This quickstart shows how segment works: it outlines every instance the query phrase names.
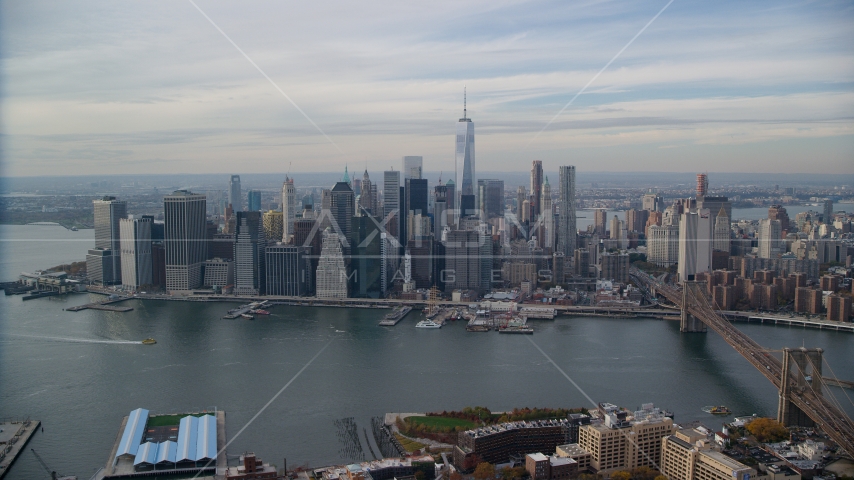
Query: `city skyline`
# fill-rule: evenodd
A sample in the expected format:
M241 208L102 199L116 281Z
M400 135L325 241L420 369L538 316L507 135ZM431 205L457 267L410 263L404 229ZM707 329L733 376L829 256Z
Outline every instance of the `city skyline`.
M463 88L467 86L469 115L479 123L480 170L511 171L519 163L541 158L547 172L569 162L584 170L623 171L639 164L652 171L754 171L847 173L854 150L850 112L854 100L851 52L851 10L842 4L808 5L757 3L739 6L736 20L728 3L699 7L674 1L629 45L625 44L665 6L611 2L580 5L527 4L366 7L355 13L342 6L331 16L320 15L321 6L237 8L200 2L197 6L301 108L305 118L189 3L148 8L126 3L121 11L108 5L43 7L3 4L5 92L3 176L97 173L232 172L236 160L246 174L286 170L290 161L294 171L339 171L343 162L381 170L406 155L421 155L433 170L453 170L453 122L458 118ZM535 136L593 78L588 89L542 133ZM407 25L417 18L422 29L413 33ZM306 119L310 117L331 141L327 141Z

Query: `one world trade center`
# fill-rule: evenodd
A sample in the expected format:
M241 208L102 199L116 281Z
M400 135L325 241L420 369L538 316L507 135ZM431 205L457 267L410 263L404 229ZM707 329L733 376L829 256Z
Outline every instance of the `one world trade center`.
M473 196L476 194L475 189L476 182L475 173L475 158L474 125L472 121L467 117L465 93L464 91L464 113L463 118L460 118L456 128L456 140L455 163L458 191L460 196ZM464 209L466 201L459 204Z

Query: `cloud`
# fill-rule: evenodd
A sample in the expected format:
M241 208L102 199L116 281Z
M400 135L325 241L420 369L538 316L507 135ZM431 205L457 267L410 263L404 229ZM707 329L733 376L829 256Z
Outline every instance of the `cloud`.
M819 148L808 167L800 162L781 163L772 143L828 138L846 139L851 135L854 80L852 9L847 3L716 2L708 5L677 1L529 148L529 140L662 6L619 0L577 3L512 1L432 2L428 5L393 2L338 2L230 4L204 1L198 5L346 152L342 156L316 132L189 3L2 3L0 40L5 84L2 94L3 164L8 175L39 175L33 161L55 164L56 173L91 173L102 168L116 168L110 158L128 159L128 170L156 159L172 159L174 163L156 163L150 168L164 172L176 165L226 172L235 167L234 158L251 159L240 167L264 169L281 162L310 159L312 168L336 170L349 159L394 159L406 154L424 154L438 171L452 162L453 127L461 112L461 87L469 88L469 111L478 131L478 165L506 171L533 155L556 155L576 148L647 148L680 151L684 168L701 168L707 145L759 146L774 171L835 171L839 154L854 156L854 143L837 142L826 152ZM639 168L635 161L609 160L614 170Z

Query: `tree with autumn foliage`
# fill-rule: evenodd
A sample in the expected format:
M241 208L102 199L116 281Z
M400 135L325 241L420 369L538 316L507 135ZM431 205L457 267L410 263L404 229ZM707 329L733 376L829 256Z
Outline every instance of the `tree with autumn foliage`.
M621 470L613 473L610 477L613 480L631 480L632 477L630 472Z
M750 422L746 428L759 442L776 442L784 440L789 437L789 432L783 424L771 418L759 418Z
M476 480L491 480L495 478L496 473L494 465L487 462L483 462L478 464L474 471L473 476Z

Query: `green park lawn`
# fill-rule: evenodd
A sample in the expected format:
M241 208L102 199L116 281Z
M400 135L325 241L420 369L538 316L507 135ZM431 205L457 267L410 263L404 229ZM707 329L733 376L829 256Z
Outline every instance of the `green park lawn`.
M460 426L467 429L476 427L477 425L470 421L463 419L451 418L435 416L412 416L406 418L406 421L415 424L422 424L429 427L440 427L438 428L447 427L453 428Z

